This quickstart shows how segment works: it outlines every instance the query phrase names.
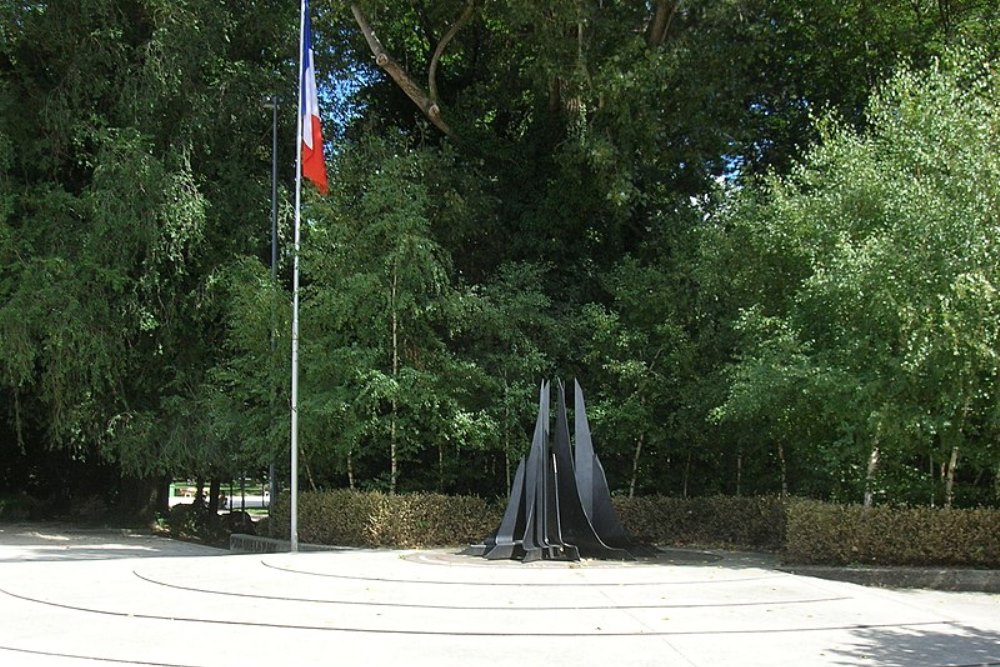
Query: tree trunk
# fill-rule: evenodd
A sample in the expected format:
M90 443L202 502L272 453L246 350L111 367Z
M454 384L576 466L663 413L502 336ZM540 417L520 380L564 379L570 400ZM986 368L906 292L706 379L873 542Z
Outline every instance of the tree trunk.
M631 476L629 484L629 498L634 497L635 489L637 482L640 458L644 443L645 437L645 432L641 432L638 437L634 451ZM645 409L646 403L646 399L644 395L640 400L640 407Z
M688 486L689 476L692 458L692 454L688 452L686 460L685 467L683 475L683 496L685 499L688 498Z
M23 429L21 416L20 395L19 389L17 383L13 383L14 415L15 432L18 447L22 456L26 456L26 452L23 434Z
M205 479L199 476L196 480L196 490L193 503L196 507L200 507L204 506L205 500Z
M153 521L159 512L166 513L169 509L169 477L159 476L139 478L123 476L121 482L120 504L123 515L144 523Z
M735 494L737 497L741 496L742 470L742 451L738 451L737 455L736 468L736 487Z
M930 482L930 506L934 507L936 503L935 478L935 469L933 457L933 454L929 454L928 458Z
M638 440L637 440L634 452L632 466L632 472L629 484L629 498L634 497L637 480L640 456L642 451L645 435L644 433L640 433Z
M994 495L995 501L1000 502L1000 464L998 464L995 472L994 483Z
M877 441L873 443L869 455L866 470L864 497L863 507L872 507L874 504L874 491L875 479L880 461L880 448Z
M959 447L957 444L952 447L949 461L947 465L945 480L945 492L944 507L951 509L954 499L955 476L959 460Z
M779 460L780 472L781 494L782 498L789 496L787 474L787 464L783 444L779 441L777 444L777 452Z
M512 484L511 473L510 437L506 427L504 430L504 461L505 469L506 489L509 493Z
M503 433L504 457L505 476L506 484L505 491L510 492L512 483L511 474L510 429L509 431L510 417L509 392L509 387L505 370L504 375L503 393L504 413L504 417L502 429Z
M505 478L506 480L506 489L508 493L510 492L512 483L511 476L511 464L509 446L509 438L505 433L504 452Z
M966 391L966 398L958 422L950 433L950 438L952 445L949 460L943 476L945 481L945 491L944 508L952 508L955 494L956 474L960 457L960 447L963 441L963 436L968 417L972 409L972 391Z
M397 303L398 275L398 266L394 263L391 281L390 304L391 318L392 376L394 381L398 381L399 360L398 349L398 322ZM390 481L389 494L395 494L398 472L397 445L397 426L396 422L398 405L394 388L391 400L390 431Z
M353 491L355 488L354 465L353 464L353 449L349 449L347 456L347 472L349 485L349 489Z
M655 12L647 33L647 45L654 48L660 46L664 43L674 16L680 5L683 0L657 0Z
M171 476L163 475L157 478L155 506L158 513L165 514L169 512L170 506L170 492Z
M397 427L396 420L397 402L394 397L391 402L390 433L390 478L389 495L395 495L398 473L397 444L396 440L397 434Z
M318 491L318 488L315 482L309 462L308 457L303 454L303 462L306 474L306 476L310 486L310 490L314 492Z
M443 442L439 442L438 449L438 492L444 494L444 447Z
M554 114L560 112L562 108L562 84L561 80L558 76L554 76L550 82L549 86L548 107L549 112Z
M214 477L210 481L210 485L208 507L208 513L210 517L214 517L218 514L221 491L221 479Z

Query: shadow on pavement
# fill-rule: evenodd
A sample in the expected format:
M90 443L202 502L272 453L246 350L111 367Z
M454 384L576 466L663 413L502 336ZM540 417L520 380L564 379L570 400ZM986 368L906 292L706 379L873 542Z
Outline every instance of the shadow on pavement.
M90 529L64 524L0 524L0 563L44 561L99 560L153 557L202 556L228 553L223 550L120 529Z
M1000 665L1000 633L985 631L970 626L953 624L944 632L916 629L867 628L854 631L852 642L831 650L829 654L841 657L838 664L849 665L870 665L874 667L983 667Z

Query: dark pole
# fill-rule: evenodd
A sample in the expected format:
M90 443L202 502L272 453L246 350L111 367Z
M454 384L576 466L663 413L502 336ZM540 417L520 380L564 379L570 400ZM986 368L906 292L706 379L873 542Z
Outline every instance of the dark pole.
M278 252L277 237L277 163L278 143L277 130L278 108L278 97L273 95L269 99L269 105L272 110L272 186L271 201L272 205L271 214L271 275L272 281L276 281L277 271L277 256ZM272 336L272 347L276 344Z
M277 222L277 185L278 151L277 123L278 117L278 95L271 95L264 104L272 109L272 172L271 205L271 274L272 284L276 284L277 278L278 245ZM269 515L273 503L278 496L278 488L276 466L272 459L269 469L269 484L270 498L268 504ZM271 344L272 355L277 347L272 323Z

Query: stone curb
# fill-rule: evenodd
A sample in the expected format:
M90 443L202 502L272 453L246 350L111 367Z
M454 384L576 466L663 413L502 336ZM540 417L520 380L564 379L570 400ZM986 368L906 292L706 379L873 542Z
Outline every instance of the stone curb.
M290 541L262 536L235 533L230 536L229 551L236 553L278 553L290 551ZM325 545L307 544L299 542L299 551L341 551L349 549L348 547L341 547Z
M1000 594L1000 570L991 570L951 568L889 567L865 566L845 567L801 565L803 566L783 565L777 569L793 574L847 582L869 586L889 588L913 588L957 592L979 592Z

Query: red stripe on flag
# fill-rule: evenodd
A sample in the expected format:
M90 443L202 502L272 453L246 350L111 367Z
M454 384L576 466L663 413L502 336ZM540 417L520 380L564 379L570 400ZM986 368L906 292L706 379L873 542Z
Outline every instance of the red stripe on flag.
M310 116L313 147L311 149L304 141L302 147L302 175L312 181L323 195L328 194L328 183L323 154L323 141L321 132L320 119L316 116Z

